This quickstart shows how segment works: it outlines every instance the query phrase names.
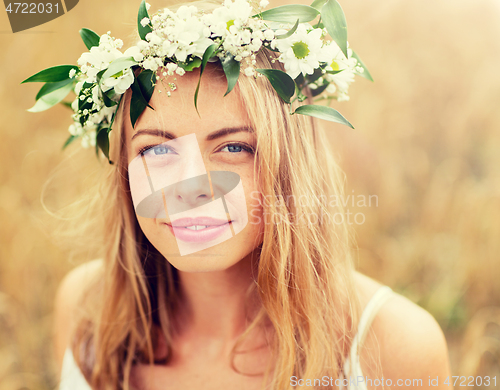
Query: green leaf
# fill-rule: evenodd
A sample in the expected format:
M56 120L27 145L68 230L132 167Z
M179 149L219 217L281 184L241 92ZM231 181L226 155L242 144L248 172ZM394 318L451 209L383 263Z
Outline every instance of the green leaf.
M297 89L298 90L302 89L305 85L305 79L302 73L298 73L300 74L294 79Z
M149 15L147 10L146 8L146 4L145 0L142 0L142 1L139 8L138 17L137 22L138 20L138 29L139 35L142 40L146 41L146 35L152 31L151 25L147 25L143 27L141 23L141 20L146 17L149 19Z
M101 81L103 75L107 69L108 68L104 69L100 71L96 74L96 79L98 85Z
M302 105L297 108L294 112L294 114L299 114L312 116L317 118L326 120L346 125L352 128L354 128L338 111L332 108L327 106L317 105Z
M327 1L328 0L314 0L311 6L319 11L321 11L321 10L323 6Z
M340 69L342 70L331 70L333 71L327 70L326 72L327 74L331 74L334 75L339 73L343 71L345 69Z
M123 99L124 94L122 94L118 102L117 108L113 114L111 118L111 120L109 126L108 133L112 130L112 126L113 126L116 114L116 113L118 110ZM111 160L110 163L112 164Z
M313 73L309 75L309 73L306 77L308 84L310 84L314 82L324 75L321 69L317 68L318 69L315 69Z
M72 102L64 101L62 101L59 103L66 107L72 110L73 110L72 107Z
M364 70L363 72L357 72L355 73L373 82L374 81L370 73L365 65L356 53L353 50L352 55L352 57L356 58L359 64Z
M240 62L234 60L234 55L228 54L222 61L222 65L227 81L228 87L227 85L227 90L224 96L226 96L233 89L237 82L239 77L240 71Z
M68 146L75 140L79 137L78 136L72 135L70 135L63 145L62 150L63 150Z
M126 69L138 64L133 58L134 57L120 57L122 58L118 58L111 62L106 71L102 74L102 78L101 79L103 80L112 76Z
M154 91L156 79L156 73L150 70L143 70L137 77L138 82L143 96L148 104L150 100Z
M145 109L148 107L154 110L148 103L142 92L138 81L136 77L134 77L134 81L131 86L132 94L130 104L130 116L132 127L134 127L138 119Z
M46 110L50 108L64 99L73 88L73 84L68 84L63 87L46 94L36 101L35 105L27 110L30 112L40 112Z
M93 104L94 103L89 103L86 98L82 100L81 101L80 96L86 96L88 92L90 95L91 91L90 90L97 84L93 83L84 82L80 91L78 98L78 110L82 110L86 109L90 110L92 108ZM83 116L80 118L83 119Z
M104 103L106 107L112 107L118 104L114 100L113 101L109 95L115 91L112 89L108 91L102 93L102 98Z
M203 56L200 69L200 74L197 86L194 97L194 102L195 108L199 116L199 114L197 106L197 101L199 90L202 75L209 59L214 56L215 53L219 46L218 44L211 44L205 51L203 55Z
M178 63L178 67L179 66L185 70L186 72L191 71L201 65L201 59L197 57L195 57L191 62L185 63Z
M100 38L100 36L93 31L89 29L85 28L82 28L79 32L82 39L88 50L95 46L99 46Z
M311 21L315 19L319 15L319 11L309 6L305 5L284 5L277 7L273 8L253 16L257 17L261 16L263 20L266 20L284 23L295 23L296 20L299 19L299 23L303 23Z
M299 20L298 18L294 26L285 34L277 35L276 38L279 39L284 39L289 37L296 31L299 24Z
M42 96L46 95L51 92L61 88L68 84L73 82L73 79L68 78L68 79L57 82L48 82L43 85L36 96L36 100L40 99Z
M290 103L290 99L293 95L295 91L295 83L293 79L286 73L280 70L274 69L257 69L257 71L267 77L273 87L278 94L286 103Z
M100 128L96 136L96 153L98 152L98 148L100 148L105 156L109 161L109 145L108 128Z
M345 16L343 11L339 3L335 0L328 0L322 8L321 13L321 17L326 28L329 34L332 38L338 45L346 57L348 57L347 50L347 26Z
M320 94L325 91L329 84L330 83L326 83L322 85L315 89L311 89L311 95L314 97Z
M28 78L20 83L35 82L57 82L62 81L69 78L69 73L71 69L75 69L75 71L78 71L78 66L70 65L61 65L45 69Z

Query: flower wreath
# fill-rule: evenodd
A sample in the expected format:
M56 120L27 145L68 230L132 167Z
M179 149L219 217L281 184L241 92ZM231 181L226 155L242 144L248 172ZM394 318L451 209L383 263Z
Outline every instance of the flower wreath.
M100 148L109 161L109 136L117 109L125 92L131 88L130 120L133 126L149 104L159 73L165 76L179 76L200 67L200 80L207 63L219 60L227 80L227 94L234 88L241 72L250 77L266 77L282 100L290 105L296 100L305 101L304 88L308 87L315 100L348 100L347 90L356 73L372 81L370 74L360 59L348 46L345 16L337 0L316 0L310 5L287 5L265 10L268 0L261 0L257 6L258 12L254 14L250 0L227 0L210 13L201 12L194 6L182 6L175 12L165 8L150 17L148 13L149 5L143 0L138 11L138 30L141 41L121 53L122 41L111 37L110 32L101 36L86 28L80 30L80 35L89 51L82 54L77 65L60 65L40 71L22 82L45 82L36 97L36 104L27 111L36 112L43 111L61 102L73 110L73 123L69 128L70 135L63 148L79 137L83 147L95 146L97 154ZM325 105L310 104L297 107L291 114L304 114L352 126L337 110ZM276 52L274 59L283 63L285 72L275 69L256 69L256 54L260 49ZM62 100L73 90L77 98L71 103ZM193 99L197 110L199 82ZM167 95L176 89L175 83L170 82ZM325 39L328 33L333 40ZM307 23L316 20L314 25Z

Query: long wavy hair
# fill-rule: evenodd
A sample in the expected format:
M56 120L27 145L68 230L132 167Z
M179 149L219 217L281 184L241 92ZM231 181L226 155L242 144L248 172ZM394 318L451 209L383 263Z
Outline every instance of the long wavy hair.
M267 382L273 390L290 389L290 377L305 378L338 377L356 331L359 314L359 304L354 284L354 269L350 251L351 237L341 205L330 200L342 197L344 177L332 156L327 138L315 119L300 115L290 115L289 106L282 101L264 77L254 78L242 76L228 98L240 93L257 139L254 170L264 198L263 209L265 215L276 216L275 223L266 223L254 283L249 287L248 296L255 294L260 299L260 310L233 348L233 364L238 348L254 329L267 323L272 325L272 337L269 341L272 357L263 379L263 389ZM152 245L142 232L135 215L128 181L126 143L122 123L127 114L122 103L111 136L111 160L115 163L105 167L95 200L96 212L101 214L105 224L102 274L84 295L84 309L72 340L72 351L76 361L91 387L96 390L119 389L130 390L131 367L136 363L168 363L172 341L173 308L178 296L177 271ZM261 51L257 58L257 67L282 69L280 63ZM166 340L167 354L162 362L156 361L155 348L160 336Z

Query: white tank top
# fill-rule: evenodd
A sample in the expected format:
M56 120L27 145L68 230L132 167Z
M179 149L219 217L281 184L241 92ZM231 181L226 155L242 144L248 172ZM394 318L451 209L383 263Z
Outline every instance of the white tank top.
M342 388L348 390L367 390L366 384L355 378L364 376L361 369L359 358L359 351L366 337L367 331L380 308L392 294L392 290L387 286L382 286L373 296L365 308L361 316L358 327L358 331L353 340L349 355L344 363L343 370L343 375L340 380L344 379L344 383L348 385ZM61 378L59 390L92 390L85 379L74 359L71 350L68 348L65 352L63 361ZM354 386L353 381L357 383Z

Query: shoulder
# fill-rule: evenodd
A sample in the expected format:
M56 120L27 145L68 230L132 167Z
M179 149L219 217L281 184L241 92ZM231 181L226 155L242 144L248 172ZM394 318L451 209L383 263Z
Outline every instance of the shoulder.
M447 345L444 335L439 325L432 315L425 310L401 295L393 293L380 309L371 326L361 352L361 361L362 368L366 375L373 378L382 378L391 379L395 386L398 379L420 380L418 387L426 388L428 384L428 378L443 377L450 375ZM381 284L357 272L356 279L362 307L366 306L371 296L380 288ZM373 385L372 389L378 388ZM374 367L378 366L379 370Z
M95 279L101 275L103 268L103 264L102 260L95 260L80 265L69 272L63 279L60 284L55 298L54 315L54 334L55 352L58 365L61 367L64 354L70 343L71 338L78 312L79 305L87 288Z

